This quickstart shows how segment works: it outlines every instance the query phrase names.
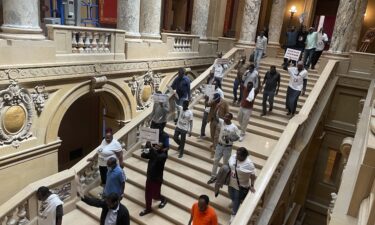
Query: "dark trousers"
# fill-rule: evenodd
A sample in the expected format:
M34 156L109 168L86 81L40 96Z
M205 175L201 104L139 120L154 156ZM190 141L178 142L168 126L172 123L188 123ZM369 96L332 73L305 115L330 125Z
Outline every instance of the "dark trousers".
M323 51L315 51L313 56L312 59L311 63L312 67L316 67L315 66L317 63Z
M295 114L297 106L299 95L300 97L301 92L293 89L289 87L288 87L287 91L286 100L286 108L287 108L289 113L294 114Z
M263 110L263 114L266 114L267 105L267 101L268 99L269 107L270 112L273 108L273 104L274 100L275 91L264 91L263 94L263 99L262 104Z
M236 100L240 101L242 97L242 91L240 86L240 82L237 78L234 80L233 91L234 101L238 101ZM239 98L237 98L238 90L239 87L240 89L240 94Z
M159 134L163 131L166 125L166 122L162 123L156 123L153 121L152 120L150 128L155 129L159 129Z
M106 183L107 172L108 170L106 166L99 166L99 170L101 179L101 184L103 185L107 184Z
M311 48L313 49L305 49L304 54L304 58L303 63L306 69L309 69L310 65L312 61L313 56L315 51L315 48Z
M181 129L177 127L176 127L173 138L175 142L179 145L178 150L180 155L184 155L183 154L185 143L187 131ZM181 138L178 137L182 136L181 137Z
M165 197L161 195L161 189L162 181L156 181L147 179L146 181L145 194L146 210L151 210L152 202L153 199L162 201L166 198Z
M207 123L208 117L208 112L205 111L203 115L201 130L201 136L205 136L205 131Z

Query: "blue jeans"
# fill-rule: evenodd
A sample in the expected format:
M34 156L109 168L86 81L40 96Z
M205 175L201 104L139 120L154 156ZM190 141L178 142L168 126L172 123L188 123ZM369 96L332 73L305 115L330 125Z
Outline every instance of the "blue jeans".
M311 48L313 49L305 49L304 52L304 58L303 62L306 69L309 69L310 65L312 61L313 56L315 52L315 48Z
M233 91L234 101L241 100L241 96L242 92L241 94L241 88L240 90L240 94L239 98L237 98L238 88L240 88L240 83L238 79L237 78L234 80Z
M263 55L264 50L262 49L255 49L254 56L254 64L256 69L258 70L259 64L261 59Z
M228 193L232 201L232 215L236 215L237 212L241 203L240 192L240 191L230 186L228 186Z

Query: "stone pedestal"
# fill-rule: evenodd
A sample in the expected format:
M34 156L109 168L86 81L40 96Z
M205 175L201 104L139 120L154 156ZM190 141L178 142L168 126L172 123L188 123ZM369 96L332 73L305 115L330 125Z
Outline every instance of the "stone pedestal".
M161 0L142 0L141 3L141 11L140 30L142 38L149 39L155 39L160 40L161 36L160 34L161 18Z
M359 0L354 0L350 1L346 0L340 0L340 2L336 18L336 22L331 42L330 50L329 51L333 53L340 54L344 52L348 52L351 45L353 32L355 21L356 12L358 9L358 4Z
M364 18L364 14L366 13L367 3L368 5L368 0L361 0L359 4L359 10L357 11L357 15L355 19L352 41L351 45L351 49L352 51L356 51L357 49L360 36L362 27L362 25Z
M118 29L122 29L126 31L126 36L128 36L131 38L140 38L141 36L139 32L140 20L140 0L118 0L117 5L117 27Z
M31 39L40 40L45 39L39 24L39 0L3 0L3 18L4 22L0 29L4 32L0 33L0 37L6 39Z
M237 42L240 44L248 45L255 42L256 35L258 22L259 15L261 4L261 0L245 0L244 5L244 10L242 20L241 30L240 35L240 40Z
M192 24L191 29L192 34L197 35L199 35L201 39L207 39L207 28L209 12L210 0L195 0L193 6Z

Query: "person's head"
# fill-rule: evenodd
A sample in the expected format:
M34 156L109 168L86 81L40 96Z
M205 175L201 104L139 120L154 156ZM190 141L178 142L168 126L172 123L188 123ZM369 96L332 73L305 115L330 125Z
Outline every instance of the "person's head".
M259 36L262 37L264 36L264 31L260 31Z
M276 66L272 65L271 67L270 65L270 73L274 74L275 72L276 74Z
M290 32L294 32L295 30L295 26L291 26L290 30L292 31Z
M216 103L220 102L221 98L219 93L215 93L213 97L213 101L218 102Z
M215 85L215 89L220 88L221 90L221 80L217 78L215 78L212 84Z
M39 201L43 201L45 200L52 194L48 187L42 186L38 188L37 193L37 197Z
M231 124L231 121L233 117L233 114L232 113L229 113L225 114L224 118L224 122L228 125Z
M106 196L105 200L108 208L113 210L117 209L117 208L119 204L119 195L116 193L111 193L107 196Z
M250 72L254 71L255 67L255 65L254 64L250 64L248 68L250 71Z
M113 140L113 132L111 128L107 128L106 130L105 128L105 139L108 144L112 142L111 141Z
M189 101L188 100L184 100L182 104L183 110L187 110L189 106Z
M198 203L198 207L201 212L205 212L207 210L209 203L209 197L206 195L201 195L200 197L199 195Z
M302 71L304 69L304 65L302 61L300 61L297 63L297 67L298 71Z
M247 89L250 90L252 89L254 85L253 86L253 81L252 83L251 81L247 83Z
M314 27L310 27L309 30L309 32L310 34L314 32L315 28L314 30Z
M162 94L163 93L159 90L154 93L158 94Z
M236 152L236 159L241 162L245 160L246 160L246 157L247 159L249 153L248 153L247 149L243 147L239 147Z
M114 168L116 167L117 163L117 161L115 157L110 157L107 161L107 165L108 167L113 169Z
M181 78L185 75L185 69L181 67L178 69L178 77Z
M240 60L241 64L245 64L246 60L246 56L244 55L242 56L241 56Z
M217 58L222 58L222 52L220 52L217 54Z
M302 27L302 31L305 32L306 32L307 28L306 25L303 25Z

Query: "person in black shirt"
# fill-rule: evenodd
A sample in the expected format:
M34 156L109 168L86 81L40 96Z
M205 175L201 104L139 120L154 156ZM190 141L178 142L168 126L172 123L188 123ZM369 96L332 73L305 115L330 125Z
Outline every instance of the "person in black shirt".
M142 152L141 157L150 160L148 161L147 176L145 194L146 209L139 213L140 216L143 216L151 212L152 199L160 200L159 208L163 208L167 203L167 201L165 197L161 195L161 187L163 180L163 176L164 166L166 161L168 157L167 152L169 147L165 146L166 140L161 143L153 145L149 142L146 143L146 149Z
M263 81L262 86L262 88L265 83L265 85L263 93L263 99L262 103L263 111L261 115L261 116L265 116L266 114L266 109L267 107L266 102L268 98L269 106L269 112L271 112L273 107L273 104L274 96L278 94L279 89L280 85L280 74L276 71L276 67L275 66L271 66L269 71L266 73Z
M301 26L298 32L296 44L296 49L300 51L301 51L300 57L298 61L300 61L302 57L302 53L304 52L305 48L306 40L308 33L307 28L306 30L306 25L302 25L301 23ZM293 65L296 66L296 62L293 62Z

